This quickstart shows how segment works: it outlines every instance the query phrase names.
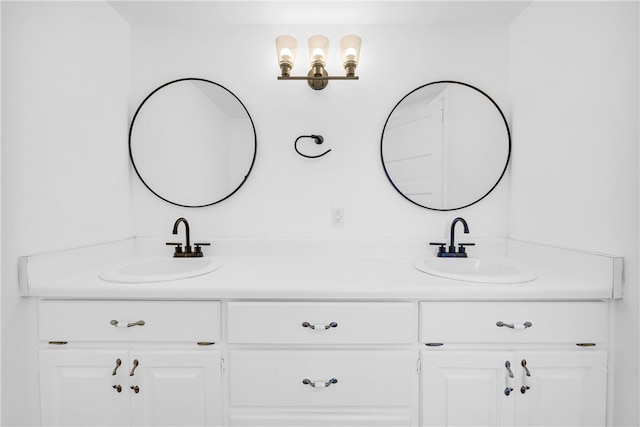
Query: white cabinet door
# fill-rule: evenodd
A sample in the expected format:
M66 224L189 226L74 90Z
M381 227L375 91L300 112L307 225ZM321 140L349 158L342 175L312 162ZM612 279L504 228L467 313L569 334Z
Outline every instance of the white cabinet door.
M40 373L42 425L79 426L108 425L141 425L150 426L165 425L214 426L222 424L222 384L220 367L221 357L220 351L203 350L161 351L95 350L60 350L40 350Z
M486 426L513 425L515 421L515 409L514 400L516 396L515 390L505 393L506 387L515 388L515 378L509 377L509 372L505 365L508 361L513 372L513 353L506 351L423 351L421 357L421 426L457 426L461 425L476 426L481 425Z
M509 425L528 426L577 426L604 425L606 420L606 372L607 358L606 351L550 351L505 351L423 351L421 357L422 362L421 395L421 425L426 426L480 425L491 426ZM507 395L506 388L512 389ZM513 378L508 375L511 370ZM509 367L504 366L509 361Z
M570 426L605 425L606 407L606 374L607 356L605 351L545 351L533 352L529 351L516 354L516 374L518 382L516 405L517 425L526 426ZM525 361L526 367L530 374L528 378L521 362ZM522 384L526 384L531 388L521 390Z
M40 361L41 420L43 425L56 425L60 426L129 425L129 394L126 389L126 376L123 372L128 363L126 351L108 350L68 350L40 350Z
M216 350L150 351L132 351L130 357L133 363L137 362L137 366L129 380L128 388L131 392L132 408L132 425L156 426L165 425L177 426L222 425L222 404L221 353Z

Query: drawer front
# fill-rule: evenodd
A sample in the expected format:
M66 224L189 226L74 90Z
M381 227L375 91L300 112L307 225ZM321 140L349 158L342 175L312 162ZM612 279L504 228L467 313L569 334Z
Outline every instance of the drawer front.
M395 343L414 343L417 337L417 305L412 303L320 302L229 302L228 307L228 339L230 343Z
M286 412L259 412L255 411L249 412L242 412L238 411L230 413L228 425L232 427L302 427L378 427L409 427L417 425L409 410L401 411L394 411L390 413L369 411L362 413L339 413L332 411L310 413L306 411L295 412L290 410Z
M608 325L608 311L606 302L594 302L424 302L420 304L420 341L427 343L599 343L606 343ZM504 326L497 326L498 322L502 322Z
M39 340L44 341L133 341L216 342L220 340L220 323L221 315L220 302L212 301L79 301L44 300L39 302Z
M416 366L409 350L328 350L320 349L290 350L279 349L275 350L231 350L229 358L230 380L230 402L232 406L305 407L338 407L353 406L376 407L407 407L411 406L412 370Z

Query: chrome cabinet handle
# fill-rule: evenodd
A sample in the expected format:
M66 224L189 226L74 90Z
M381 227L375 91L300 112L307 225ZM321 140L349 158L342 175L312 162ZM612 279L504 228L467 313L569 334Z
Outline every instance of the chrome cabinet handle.
M333 384L335 384L339 381L336 378L332 378L329 380L325 382L317 381L315 382L305 378L302 381L303 384L308 385L315 388L317 387L321 387L325 388L328 387Z
M504 390L504 394L508 397L513 390L514 382L514 375L510 367L511 366L510 361L506 361L505 366L507 370L506 384L506 388Z
M339 325L335 322L332 322L327 325L323 325L321 324L317 325L311 324L310 323L306 321L302 323L302 327L304 327L309 328L314 330L317 329L326 330L331 328L335 328Z
M523 323L524 324L511 324L505 323L501 321L496 322L496 326L501 327L505 327L519 330L528 328L532 326L532 323L528 321Z
M525 373L523 379L523 385L520 390L522 394L525 394L528 389L529 391L531 384L531 374L527 366L527 362L525 358L521 361L521 365L524 369Z
M135 371L139 364L139 361L136 359L134 359L133 362L133 366L131 371L130 372L129 376L133 376L135 375Z
M117 373L118 368L121 366L122 362L120 358L119 357L116 361L116 364L113 370L112 375L113 376L115 376Z
M130 322L125 325L121 325L119 321L114 319L110 321L110 324L116 327L127 327L127 328L135 326L142 326L146 325L144 320L140 320L135 322Z
M112 376L113 376L117 375L117 371L120 366L121 366L122 362L120 358L117 358L116 361L115 366L112 372ZM122 386L118 384L112 385L112 386L119 394L122 390Z

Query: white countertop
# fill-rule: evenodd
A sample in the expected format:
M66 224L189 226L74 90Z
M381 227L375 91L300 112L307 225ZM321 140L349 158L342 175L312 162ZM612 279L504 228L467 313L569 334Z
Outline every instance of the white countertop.
M344 245L337 255L326 256L329 251L307 250L287 251L261 247L253 242L250 250L237 250L238 243L220 245L209 253L222 261L222 267L206 275L175 281L144 283L115 283L101 280L98 276L108 263L140 255L141 248L149 244L166 252L166 247L157 245L157 239L145 240L132 239L124 241L54 253L21 257L20 264L22 292L24 296L47 298L99 299L259 299L386 300L585 300L612 299L616 281L606 280L611 271L596 272L587 276L549 269L534 261L531 265L539 277L532 282L509 284L492 284L465 282L437 277L419 271L411 264L415 258L434 255L416 253L412 243L398 250L392 245L369 244L369 251L354 250L354 245ZM594 265L594 259L602 264L598 268L605 270L622 260L618 257L577 252L569 255L584 257L577 265ZM530 257L531 247L524 251L516 245L512 255L526 252ZM499 253L506 245L494 245ZM289 247L298 247L289 241ZM389 255L398 252L400 256ZM407 256L415 252L417 256Z

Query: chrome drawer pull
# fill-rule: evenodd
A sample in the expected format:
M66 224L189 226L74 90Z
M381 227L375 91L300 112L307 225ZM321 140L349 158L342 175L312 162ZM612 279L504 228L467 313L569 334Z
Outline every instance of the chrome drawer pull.
M511 324L505 323L501 321L496 322L496 326L501 327L507 327L512 329L521 330L528 328L532 326L532 323L527 321L522 324Z
M506 388L504 390L504 394L508 397L513 390L514 382L514 375L510 367L511 366L510 361L506 361L505 366L507 370L506 384Z
M124 328L126 327L127 328L135 326L142 326L146 325L144 320L140 320L135 322L131 322L124 324L114 319L110 321L110 324L116 327Z
M523 378L523 385L521 388L521 393L525 395L526 391L530 389L531 379L531 374L527 366L527 362L524 358L521 362L521 366L524 368L525 374Z
M305 378L302 381L303 384L308 385L315 388L324 388L328 387L333 384L335 384L339 381L335 378L332 378L326 382L318 381L315 382Z
M327 325L323 325L321 324L317 325L311 324L310 323L306 321L302 323L302 326L308 328L315 330L315 329L326 330L331 328L335 328L339 325L335 322L332 322Z

